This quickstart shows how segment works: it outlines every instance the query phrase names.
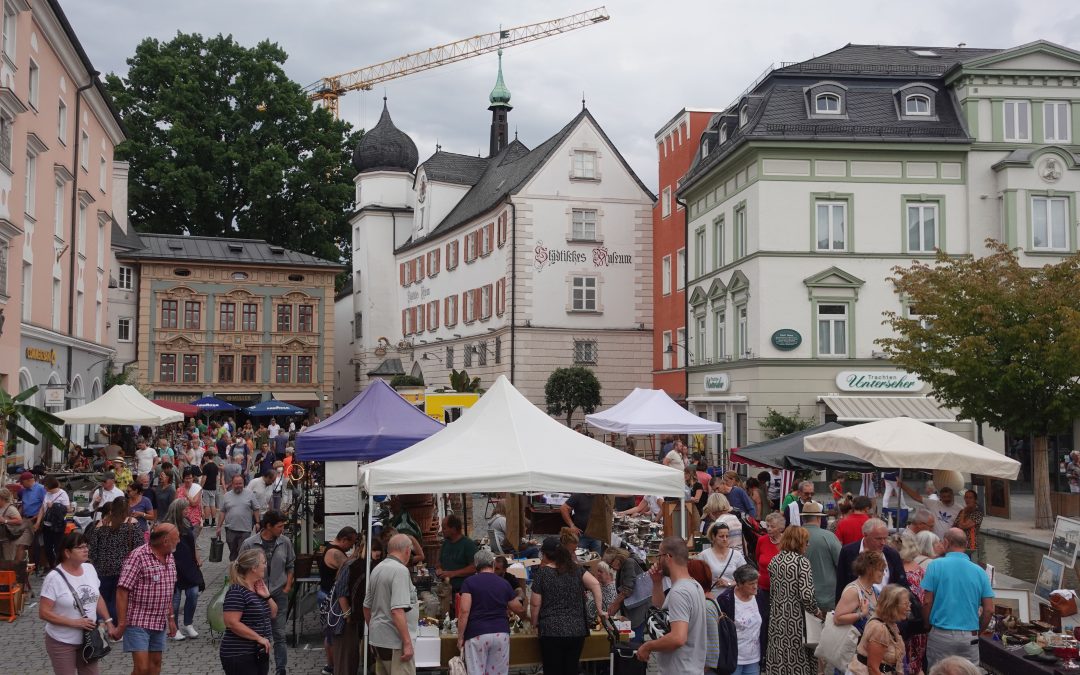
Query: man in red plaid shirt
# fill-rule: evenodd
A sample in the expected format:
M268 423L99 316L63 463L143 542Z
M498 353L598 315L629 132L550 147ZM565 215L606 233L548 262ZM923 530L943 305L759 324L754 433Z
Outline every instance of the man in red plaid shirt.
M165 523L156 526L151 533L149 542L131 552L124 562L118 582L117 597L118 623L109 634L115 641L123 637L123 650L132 654L134 675L159 675L167 636L177 632L172 609L173 590L176 582L176 570L173 554L181 537L175 525Z

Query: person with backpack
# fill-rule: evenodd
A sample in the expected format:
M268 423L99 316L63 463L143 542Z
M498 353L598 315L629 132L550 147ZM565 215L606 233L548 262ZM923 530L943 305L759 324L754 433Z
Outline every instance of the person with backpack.
M34 525L35 531L41 531L43 536L43 547L45 551L48 566L50 570L56 566L59 560L59 549L66 527L66 518L70 503L70 499L67 493L62 489L56 477L48 475L43 482L46 493Z
M717 599L720 610L735 621L737 647L736 666L730 675L758 675L764 666L767 649L769 622L769 596L759 588L759 572L751 565L745 565L736 569L734 573L735 586L724 591Z
M681 675L704 672L707 644L705 599L701 587L690 575L688 570L689 552L685 541L679 537L666 537L661 544L658 561L648 570L652 583L652 604L666 612L668 628L663 636L646 642L639 647L636 654L638 660L647 662L651 654L655 652L660 675ZM663 588L664 577L671 579L671 587L665 596Z

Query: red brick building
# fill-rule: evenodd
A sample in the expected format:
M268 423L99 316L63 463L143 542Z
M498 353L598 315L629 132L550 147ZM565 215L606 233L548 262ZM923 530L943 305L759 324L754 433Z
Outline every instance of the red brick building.
M653 212L653 267L654 271L653 388L662 389L678 401L685 402L687 389L685 367L688 361L693 363L694 345L687 343L686 320L686 220L684 207L675 201L678 181L688 170L697 150L698 139L716 110L683 108L655 136L658 152L658 199Z

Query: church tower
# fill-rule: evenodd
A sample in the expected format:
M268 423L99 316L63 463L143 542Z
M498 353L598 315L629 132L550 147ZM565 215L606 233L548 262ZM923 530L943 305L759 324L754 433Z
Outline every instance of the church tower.
M502 52L501 48L498 52L499 63L497 81L489 97L490 105L488 109L492 112L492 118L490 136L489 156L495 156L509 144L508 113L513 108L510 104L510 92L504 83L502 71Z

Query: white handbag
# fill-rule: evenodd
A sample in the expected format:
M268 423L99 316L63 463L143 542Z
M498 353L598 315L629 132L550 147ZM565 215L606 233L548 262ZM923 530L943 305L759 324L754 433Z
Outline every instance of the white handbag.
M448 667L449 675L468 675L466 667L461 657L459 656L453 656L448 663Z
M805 646L809 649L815 649L819 643L824 625L824 621L819 619L813 614L804 611L804 624L805 622L804 636Z
M846 670L855 656L861 633L854 625L847 625L839 626L835 624L835 611L830 611L827 615L822 628L814 655L825 660L832 667L842 671Z

